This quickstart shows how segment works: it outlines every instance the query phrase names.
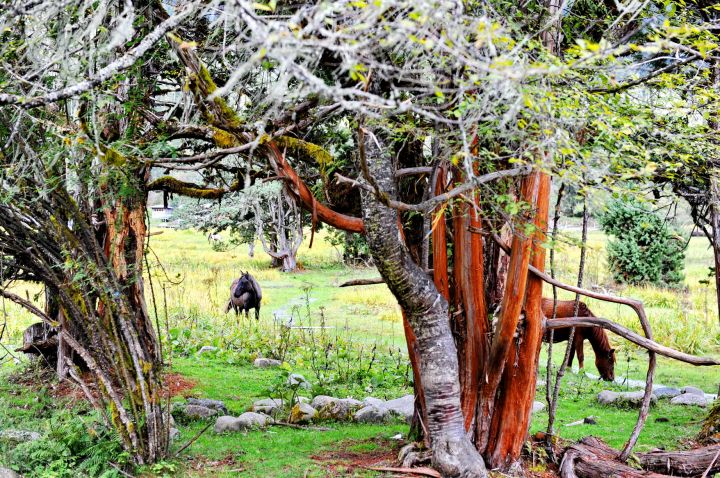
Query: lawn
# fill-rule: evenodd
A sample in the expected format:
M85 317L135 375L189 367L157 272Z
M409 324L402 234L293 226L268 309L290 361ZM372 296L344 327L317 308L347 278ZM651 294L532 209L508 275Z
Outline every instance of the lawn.
M377 277L376 269L343 267L338 262L339 253L317 234L312 250L303 245L299 256L303 271L288 275L269 268L269 258L258 248L250 259L244 246L216 252L200 232L155 228L150 240L152 273L146 280L147 302L152 315L157 313L170 372L180 374L196 384L182 395L224 400L233 415L249 409L253 401L272 394L290 371L304 374L315 386L313 393L325 391L360 398L369 395L393 399L411 391L400 312L392 296L384 284L343 289L337 286L350 279ZM273 427L266 431L219 436L208 430L174 461L148 471L148 475L281 477L342 475L365 476L370 472L354 465L348 457L395 452L390 437L407 431L407 426L399 423L386 426L331 423L325 432ZM652 287L613 287L604 264L605 237L597 231L590 235L585 285L644 300L657 341L695 354L719 354L719 332L713 289L699 282L706 278L712 255L703 238L693 238L688 247L685 286L671 291ZM558 415L559 435L572 440L592 433L618 448L624 443L637 417L637 411L601 406L593 398L608 385L571 371L565 378ZM0 386L0 427L20 426L46 430L51 417L62 415L65 402L49 400L47 388L9 383ZM697 431L703 413L701 409L673 407L662 403L652 409L637 449L680 446ZM264 288L260 323L224 313L231 280L248 269ZM694 385L715 394L720 384L720 368L697 368L660 358L655 381L670 386ZM278 345L279 324L292 318L295 327L287 340L291 349L283 369L261 370L251 367L251 360ZM610 338L618 351L616 375L643 380L648 355L614 336ZM10 348L21 341L22 330L35 320L10 304L4 304L9 324L3 341ZM598 315L639 330L636 317L627 308L590 299L589 306ZM558 252L558 278L574 284L579 250L569 245ZM180 426L181 434L174 446L175 452L205 426L198 422ZM346 346L347 354L324 358L317 353L317 345L330 342ZM41 291L34 285L18 284L14 292L32 299ZM531 431L543 430L547 419L546 411L534 416ZM586 345L586 369L596 375L593 351ZM563 426L589 416L596 417L597 425ZM219 346L219 351L199 356L197 351L204 345ZM2 373L5 378L19 367L6 360ZM555 346L554 360L557 365L565 346ZM542 401L545 391L541 386L537 398ZM540 359L544 377L545 352ZM336 368L323 372L322 364ZM574 298L571 294L561 293L560 298Z

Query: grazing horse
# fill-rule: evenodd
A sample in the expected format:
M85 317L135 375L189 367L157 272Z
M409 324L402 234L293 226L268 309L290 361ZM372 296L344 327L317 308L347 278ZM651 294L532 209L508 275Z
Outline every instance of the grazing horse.
M259 321L259 316L261 304L262 294L260 286L253 276L248 272L244 272L239 278L234 280L230 288L231 293L225 312L226 314L232 308L238 317L243 309L247 319L250 308L255 308L255 318Z
M599 327L576 327L568 365L571 365L576 352L580 368L584 368L584 358L583 343L585 339L589 340L595 354L595 363L602 379L608 381L614 380L614 367L616 360L615 351L611 346L606 331ZM569 300L565 301L557 300L556 318L566 318L574 316L575 300ZM554 330L553 343L565 341L569 339L570 328L562 328ZM551 321L553 313L553 299L542 298L542 313ZM596 317L584 303L579 302L577 317ZM543 338L545 342L549 341L549 331L546 331Z

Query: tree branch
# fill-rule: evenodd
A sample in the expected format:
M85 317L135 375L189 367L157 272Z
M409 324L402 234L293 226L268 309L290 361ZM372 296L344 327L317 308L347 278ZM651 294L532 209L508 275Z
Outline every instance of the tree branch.
M569 317L547 320L545 326L548 329L552 329L576 327L600 327L609 330L618 335L641 347L667 357L687 363L699 366L705 366L720 365L720 361L710 357L699 357L687 354L665 346L644 337L618 324L607 319L595 317Z
M170 17L159 25L151 32L136 46L126 54L101 69L94 75L88 79L72 86L50 92L46 95L28 98L27 96L0 93L0 105L17 105L23 108L32 108L76 96L92 89L120 72L129 68L149 50L168 32L176 27L193 13L197 5L191 2L180 12Z

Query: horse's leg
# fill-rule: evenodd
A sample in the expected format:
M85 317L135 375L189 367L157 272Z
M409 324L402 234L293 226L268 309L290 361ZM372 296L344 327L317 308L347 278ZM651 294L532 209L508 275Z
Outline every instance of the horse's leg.
M255 315L256 321L259 321L260 311L260 305L258 304L255 308Z
M572 366L575 354L575 346L571 347L571 348L568 360L568 362L567 366L571 368L572 368ZM576 328L575 334L577 334L577 330Z
M577 329L574 341L575 343L575 347L577 354L579 366L580 369L584 369L584 338L582 334Z

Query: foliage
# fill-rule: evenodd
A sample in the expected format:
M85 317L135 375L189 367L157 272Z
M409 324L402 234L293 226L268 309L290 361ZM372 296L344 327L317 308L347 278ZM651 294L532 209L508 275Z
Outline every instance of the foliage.
M677 285L683 281L684 252L686 248L686 243L679 233L656 214L645 204L635 200L631 201L614 201L599 219L605 232L616 238L610 241L607 248L609 267L616 281L624 283L635 284L649 283L659 285Z
M114 478L122 476L115 468L111 468L107 463L111 462L123 469L130 461L130 455L123 451L121 442L115 433L106 428L91 415L88 419L77 414L77 410L69 410L61 409L48 423L46 435L38 440L21 443L6 452L8 465L22 474L42 478L73 478L79 476Z
M348 265L368 265L371 261L370 252L366 241L363 235L359 234L342 231L335 229L331 229L325 240L331 245L342 252L342 261Z

